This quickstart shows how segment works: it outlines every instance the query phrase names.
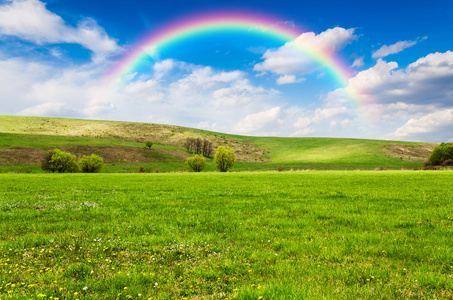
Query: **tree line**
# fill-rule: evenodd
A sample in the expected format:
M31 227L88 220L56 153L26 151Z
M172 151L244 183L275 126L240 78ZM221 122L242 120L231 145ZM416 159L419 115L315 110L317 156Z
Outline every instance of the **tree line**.
M196 138L189 138L185 141L184 145L184 149L185 147L189 153L190 152L194 154L201 154L205 157L209 157L212 155L213 151L213 143L206 139Z

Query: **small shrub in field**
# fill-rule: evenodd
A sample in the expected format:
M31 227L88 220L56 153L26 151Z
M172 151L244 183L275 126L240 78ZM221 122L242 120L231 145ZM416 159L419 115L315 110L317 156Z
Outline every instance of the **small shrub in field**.
M434 149L429 158L428 161L431 165L440 165L445 161L449 159L453 159L453 143L442 143Z
M75 156L70 154L59 149L54 149L46 154L41 165L41 168L46 171L51 171L52 173L59 172L57 173L73 172L78 172L78 167Z
M186 163L192 171L197 172L201 172L204 168L206 164L206 159L202 156L204 155L194 154L193 156L186 159Z
M41 169L45 171L50 171L53 173L57 170L52 167L54 166L51 166L50 162L52 158L52 156L54 152L53 150L47 152L42 160L41 165Z
M221 173L222 172L227 172L228 170L229 169L233 167L236 161L236 156L234 152L234 150L229 147L226 150L223 146L219 146L215 154L214 159L217 166Z
M140 167L139 169L139 173L151 173L151 167Z
M147 146L150 150L153 145L153 142L149 141L147 141L145 145L146 145L146 148Z
M102 170L103 164L103 158L95 154L91 154L90 156L86 156L84 155L80 160L78 164L81 171L81 172L86 173L96 173L100 171L101 168Z
M277 167L277 171L280 172L284 171L286 168L287 167L281 165Z
M453 159L448 159L444 161L442 165L443 166L453 166Z

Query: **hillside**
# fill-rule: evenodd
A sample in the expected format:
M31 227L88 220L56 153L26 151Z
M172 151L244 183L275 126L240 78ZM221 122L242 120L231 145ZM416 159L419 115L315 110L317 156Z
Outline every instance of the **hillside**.
M57 148L70 152L78 157L95 153L103 157L106 163L105 172L136 172L140 167L149 171L176 171L185 169L184 160L190 155L183 146L187 138L200 138L210 140L216 148L220 145L233 147L238 157L238 162L235 169L275 169L279 164L288 168L335 169L372 169L379 166L392 169L417 167L423 164L436 144L373 140L330 138L299 138L255 137L231 135L184 127L167 125L142 123L32 117L0 116L0 171L39 171L39 165L42 157L47 150ZM144 148L145 141L153 141L154 145L151 150ZM216 170L212 160L208 160L207 170Z

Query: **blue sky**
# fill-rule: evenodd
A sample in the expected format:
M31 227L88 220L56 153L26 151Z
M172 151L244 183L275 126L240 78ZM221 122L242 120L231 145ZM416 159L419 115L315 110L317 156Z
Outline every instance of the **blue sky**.
M0 1L0 114L81 118L146 122L172 124L246 135L351 137L439 142L453 140L453 47L451 15L453 8L453 1L287 1L187 1L115 1L58 0L46 1L30 0ZM267 16L300 30L300 39L332 52L344 62L350 75L347 87L341 86L325 69L294 49L294 44L243 32L231 32L199 36L172 44L134 70L121 84L106 87L102 80L112 67L139 44L142 38L179 19L218 11L247 12ZM357 89L360 101L369 103L357 109L345 94L346 87Z

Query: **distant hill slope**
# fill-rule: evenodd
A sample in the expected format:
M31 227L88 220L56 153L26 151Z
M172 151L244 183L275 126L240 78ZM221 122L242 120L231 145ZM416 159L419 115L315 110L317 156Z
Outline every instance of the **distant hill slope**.
M388 168L410 168L419 166L425 161L436 144L409 142L331 138L301 138L255 137L231 135L178 126L142 123L33 117L0 116L0 166L23 165L39 165L39 161L46 150L57 147L81 157L82 155L94 153L103 156L106 162L113 165L110 171L126 171L116 165L129 163L132 172L142 163L157 164L161 169L178 170L184 167L184 161L189 155L183 146L187 138L200 138L210 140L216 148L220 145L233 147L238 157L237 169L263 169L274 168L278 165L298 168L343 169L363 168L368 169L380 166ZM152 141L156 144L151 151L144 148L144 141ZM215 169L211 160L208 169Z

